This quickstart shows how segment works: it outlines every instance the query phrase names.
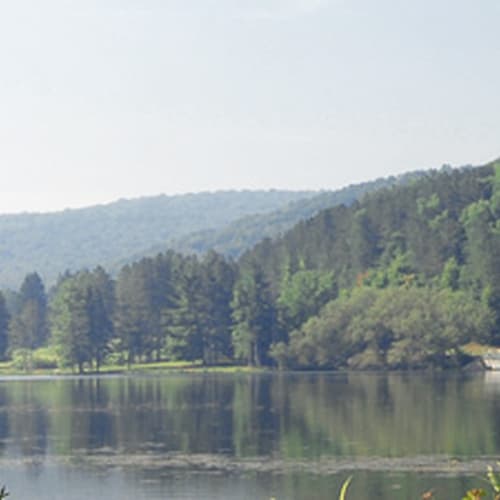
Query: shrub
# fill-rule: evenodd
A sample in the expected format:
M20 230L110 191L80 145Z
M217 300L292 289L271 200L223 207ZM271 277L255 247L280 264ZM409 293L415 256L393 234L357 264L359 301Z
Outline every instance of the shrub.
M50 347L42 347L33 351L32 356L32 364L35 369L56 369L58 366L58 357L57 353L54 348Z
M16 369L29 372L35 369L56 369L58 366L58 357L56 351L50 347L43 347L33 351L29 349L17 349L12 352L12 366Z

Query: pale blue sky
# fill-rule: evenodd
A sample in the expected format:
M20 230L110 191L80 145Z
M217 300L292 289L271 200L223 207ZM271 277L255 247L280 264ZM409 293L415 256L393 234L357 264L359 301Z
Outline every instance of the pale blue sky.
M0 0L0 164L3 179L0 200L0 212L53 210L151 194L237 188L333 189L352 183L414 169L485 162L500 155L500 2L496 0L69 0Z

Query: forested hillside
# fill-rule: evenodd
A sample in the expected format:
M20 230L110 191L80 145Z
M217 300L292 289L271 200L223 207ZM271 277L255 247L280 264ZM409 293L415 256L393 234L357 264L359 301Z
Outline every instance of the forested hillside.
M36 269L46 282L52 284L60 273L68 269L73 271L100 264L110 266L117 262L129 259L131 255L139 254L157 244L163 252L167 247L166 242L202 229L222 227L244 215L271 212L293 201L314 196L314 192L272 191L237 191L149 197L132 200L123 200L110 204L46 214L0 215L0 288L7 287L17 288L26 274Z
M294 201L283 207L270 213L247 215L219 229L210 229L191 234L179 239L169 242L168 247L186 254L197 253L203 253L209 250L214 250L225 255L237 258L243 253L265 238L274 238L284 233L300 221L308 219L324 209L339 205L344 205L348 206L360 199L367 193L386 187L406 184L420 177L425 175L425 171L416 171L397 176L393 176L353 185L334 191L325 191L315 196Z
M266 239L235 261L213 251L200 256L187 256L170 251L123 266L114 280L102 267L62 276L48 297L39 275L27 275L18 293L0 297L0 355L23 366L56 363L60 366L77 366L81 371L108 363L131 364L138 361L171 360L200 361L204 364L231 363L304 369L397 369L462 366L468 359L461 347L470 342L500 345L500 162L477 168L435 171L404 186L395 186L372 193L349 205L334 206L303 222L275 240ZM56 361L47 362L46 352L54 354Z
M290 317L281 333L283 339L272 346L271 354L283 364L307 367L336 367L340 366L379 367L425 366L430 363L443 364L453 351L459 356L458 346L469 341L500 343L500 162L480 168L433 173L407 186L383 190L366 196L361 203L325 210L311 220L302 222L277 241L263 241L240 259L240 274L257 277L269 287L270 295L276 297L277 313ZM308 305L311 291L300 282L330 273L337 288L336 299L322 308L322 300Z
M425 172L413 172L396 177L391 177L354 185L335 191L314 192L310 191L295 192L274 190L268 191L235 191L152 197L133 200L123 200L106 205L46 214L0 215L0 287L17 288L26 274L36 270L47 284L53 284L60 273L103 265L115 275L124 264L171 249L187 254L204 252L213 249L227 256L236 257L253 246L265 237L274 237L284 232L300 220L306 219L325 208L340 204L350 204L368 192L381 187L407 183Z

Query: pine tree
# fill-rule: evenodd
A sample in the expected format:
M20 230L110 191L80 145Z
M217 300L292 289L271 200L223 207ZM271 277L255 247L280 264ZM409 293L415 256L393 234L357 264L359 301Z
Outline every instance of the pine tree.
M268 351L273 339L273 332L275 325L275 312L270 287L261 268L255 263L249 263L245 268L240 270L240 275L235 286L232 304L234 325L232 331L234 352L236 357L245 360L250 366L261 366L269 362Z
M3 293L0 292L0 359L5 359L7 351L8 345L8 334L9 314L7 310L6 303Z
M51 305L50 316L52 331L52 339L58 351L63 364L70 366L77 365L79 373L83 372L84 364L91 361L92 355L90 331L91 327L89 313L89 289L81 278L75 277L67 279L59 285Z
M47 342L48 333L47 318L47 299L43 282L37 273L32 273L27 275L22 284L18 296L18 312L13 316L10 328L10 344L15 348L20 348L32 350L43 345Z

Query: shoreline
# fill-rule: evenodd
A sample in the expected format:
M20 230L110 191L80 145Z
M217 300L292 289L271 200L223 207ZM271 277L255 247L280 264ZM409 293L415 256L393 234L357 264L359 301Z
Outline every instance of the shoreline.
M348 369L337 370L329 369L302 370L296 369L280 370L270 367L256 367L241 365L221 365L205 366L195 363L173 364L169 362L146 364L138 364L127 367L112 366L104 367L99 371L89 370L82 373L69 369L55 369L49 368L27 371L20 369L0 367L0 379L26 379L62 377L83 378L122 376L132 375L173 374L208 374L212 373L225 374L299 374L328 373L341 375L350 374L374 374L453 373L461 374L482 373L495 373L500 371L488 369L478 356L473 362L461 367L397 369L368 369L364 370Z

